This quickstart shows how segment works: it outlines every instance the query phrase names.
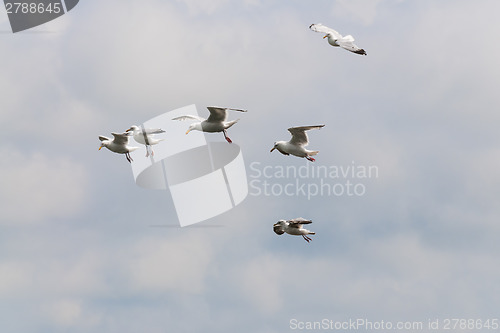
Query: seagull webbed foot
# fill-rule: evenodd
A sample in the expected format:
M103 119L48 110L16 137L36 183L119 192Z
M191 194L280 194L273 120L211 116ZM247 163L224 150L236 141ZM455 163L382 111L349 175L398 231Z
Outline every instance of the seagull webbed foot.
M309 156L306 156L306 160L307 159L312 162L316 161L315 160L315 159Z

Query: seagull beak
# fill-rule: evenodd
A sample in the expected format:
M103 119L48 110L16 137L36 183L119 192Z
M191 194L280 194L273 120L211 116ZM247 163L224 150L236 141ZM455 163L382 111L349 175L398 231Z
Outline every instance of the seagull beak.
M272 152L277 148L274 147L269 151Z
M191 130L192 129L188 129L185 134L187 135Z
M325 35L323 38L323 39L328 37L328 35Z
M102 146L100 146L98 150L101 150Z

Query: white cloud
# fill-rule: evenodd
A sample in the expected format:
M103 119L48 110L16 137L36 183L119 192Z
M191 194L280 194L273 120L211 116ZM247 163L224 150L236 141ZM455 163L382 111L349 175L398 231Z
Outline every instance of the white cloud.
M130 278L131 288L140 293L154 294L170 292L179 292L191 294L198 294L205 291L207 272L213 259L211 245L203 238L198 236L184 237L174 240L155 237L140 240L132 249L127 260L123 265L126 269L126 273Z
M8 295L12 296L24 288L30 286L32 278L34 271L32 265L26 263L14 261L5 261L0 264L0 294L4 297Z
M347 17L355 21L361 21L365 25L369 25L373 23L377 15L378 9L383 3L387 3L387 0L368 0L370 1L362 0L336 0L332 7L332 12L333 16L338 17Z
M195 14L201 14L199 13L208 14L212 14L224 5L230 1L228 0L177 0L177 1L185 4L188 8L190 13Z
M59 326L75 326L81 320L82 312L82 306L80 301L67 299L55 301L45 306L45 310L54 323Z
M39 153L28 155L22 154L12 149L5 148L0 151L2 156L0 163L0 178L2 185L0 189L0 198L3 207L1 225L22 225L36 223L49 223L52 218L61 218L73 216L83 208L85 203L87 175L85 169L80 165L66 158L56 157L51 158Z
M236 287L241 288L242 293L255 307L264 313L274 313L280 310L284 304L284 297L283 293L286 292L283 287L286 282L283 278L283 274L285 267L284 263L274 256L270 255L262 255L249 262L243 263L242 268L234 279L239 282Z
M132 113L136 118L143 114L152 115L192 103L219 104L223 103L246 104L240 107L255 107L263 102L268 102L267 109L280 105L294 93L303 92L301 84L305 85L314 74L310 67L318 68L323 65L312 60L306 67L297 67L295 56L307 62L310 53L306 47L306 43L315 43L306 25L293 13L282 14L278 23L273 17L263 16L261 24L255 26L250 16L230 16L223 20L206 16L192 20L175 6L162 2L155 2L155 6L140 4L133 5L116 13L114 24L120 26L120 34L103 28L110 24L107 12L116 9L110 4L102 5L114 8L98 12L93 19L92 33L77 27L73 33L73 42L61 52L66 61L63 66L69 77L78 77L81 81L71 81L71 91L82 100L90 99L105 109L107 115ZM294 57L283 56L283 48L289 48ZM294 81L285 79L292 67ZM99 51L81 55L82 49ZM93 82L93 85L84 85L79 82ZM130 18L129 11L135 15ZM100 38L93 38L98 33Z

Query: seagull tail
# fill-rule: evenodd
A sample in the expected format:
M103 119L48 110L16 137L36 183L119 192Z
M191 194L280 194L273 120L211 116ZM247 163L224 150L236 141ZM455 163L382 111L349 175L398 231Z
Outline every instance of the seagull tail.
M230 121L225 124L227 125L226 129L230 128L232 126L237 123L240 119L235 119L237 120Z
M351 51L357 54L363 55L367 55L366 51L363 49L358 49L360 50Z
M311 235L315 235L317 233L313 232L310 231L309 234Z
M318 154L320 152L318 151L309 151L308 154L310 156L314 156Z

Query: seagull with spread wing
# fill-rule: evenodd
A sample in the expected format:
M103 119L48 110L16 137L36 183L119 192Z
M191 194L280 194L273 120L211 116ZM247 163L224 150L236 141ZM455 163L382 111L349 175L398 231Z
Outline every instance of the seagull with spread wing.
M190 131L195 130L212 133L215 132L223 132L225 139L230 143L232 143L231 139L227 136L227 131L225 131L239 121L239 119L231 121L227 121L227 111L229 110L243 112L247 112L246 110L230 108L216 107L207 107L211 115L206 119L197 116L189 115L182 116L171 119L174 120L182 120L191 119L196 120L199 122L192 123L186 133L187 135Z
M333 46L337 47L341 47L351 52L362 55L367 55L366 51L353 43L355 39L351 35L343 36L336 31L328 27L321 24L312 24L308 27L313 31L323 33L326 35L322 38L328 38L328 43Z
M299 157L304 157L313 163L316 160L310 156L318 155L319 151L310 151L305 148L308 144L308 137L306 131L313 129L320 129L326 125L317 125L315 126L311 126L293 127L288 129L292 136L291 141L279 141L274 143L274 147L269 151L271 152L276 149L280 152L285 155L293 155Z
M99 147L99 151L103 147L105 147L111 151L117 153L121 154L125 154L127 161L131 163L132 159L129 153L139 148L140 147L132 147L128 145L130 133L126 132L123 133L112 133L113 139L108 138L104 136L99 136L99 140L101 141L101 146Z
M165 139L157 139L152 135L156 134L165 133L165 131L159 128L140 128L134 125L125 131L131 133L132 133L133 137L135 141L142 144L146 146L146 158L150 155L153 156L154 154L153 150L151 146L159 143Z
M280 220L273 225L274 232L279 235L286 233L291 235L302 236L306 242L313 240L306 235L315 235L315 233L302 227L305 224L311 224L313 221L300 217L290 220Z

